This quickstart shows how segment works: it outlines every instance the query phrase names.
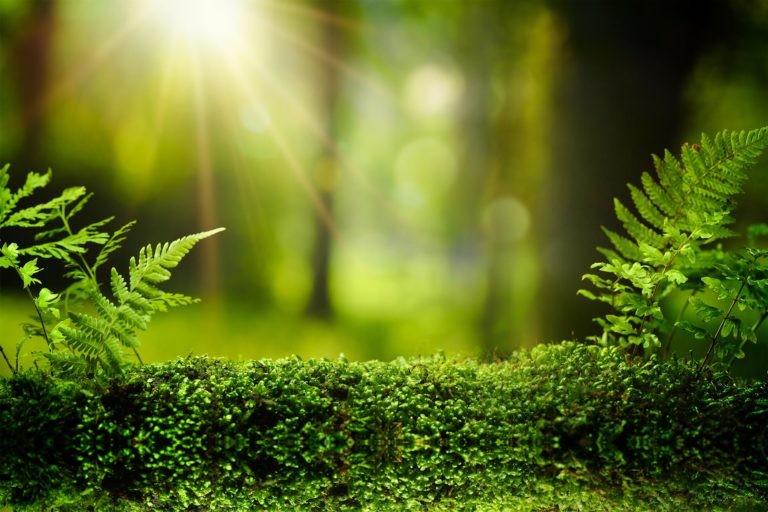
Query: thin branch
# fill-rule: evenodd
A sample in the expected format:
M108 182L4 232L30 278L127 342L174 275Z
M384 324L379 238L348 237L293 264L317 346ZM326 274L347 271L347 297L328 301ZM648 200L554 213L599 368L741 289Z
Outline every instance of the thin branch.
M671 349L672 341L677 331L677 325L683 317L690 303L690 299L697 293L697 290L692 290L678 314L676 319L670 332L662 348L662 354L661 352L662 359L666 360L668 356Z
M17 372L11 364L1 344L0 347L0 353L13 374Z
M755 324L752 328L752 332L755 334L765 320L768 319L768 309L766 309L762 314L758 321Z
M36 300L29 287L26 288L26 290L30 298L37 313L40 323L42 331L43 336L50 351L52 349L52 345L48 336L41 310L39 308Z
M718 328L712 337L710 344L704 358L701 363L699 370L700 372L704 367L710 357L719 336L726 322L730 316L736 303L737 303L740 296L747 283L747 277L743 278L741 286L731 302L729 307L722 319Z
M140 365L143 366L144 364L138 352L135 347L132 347L132 349L138 360Z

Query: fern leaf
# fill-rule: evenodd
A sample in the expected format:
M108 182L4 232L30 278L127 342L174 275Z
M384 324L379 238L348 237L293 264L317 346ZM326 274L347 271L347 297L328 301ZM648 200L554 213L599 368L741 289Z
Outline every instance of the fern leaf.
M34 191L47 185L50 180L51 174L49 170L46 174L40 174L32 172L27 175L25 183L15 193L11 193L6 187L9 179L8 170L10 165L6 164L0 172L0 185L6 192L0 196L0 227L5 226L12 226L16 225L12 216L8 218L8 213L14 209L20 200L30 196Z
M148 313L143 313L130 305L131 304L125 304L117 310L117 318L123 326L128 327L122 331L131 334L129 337L123 336L119 336L124 345L129 346L138 346L138 341L123 341L129 338L136 339L132 334L136 329L141 330L146 330L149 324L150 316Z
M645 221L646 221L653 227L662 232L664 228L664 221L665 217L651 199L642 191L636 187L630 184L629 187L632 200L635 207Z
M64 337L68 346L75 351L83 353L85 355L93 355L99 353L101 349L101 343L99 339L90 334L86 331L75 327L61 326L60 325L59 330Z
M121 346L117 341L112 338L105 340L103 345L104 349L99 355L98 360L107 375L117 375L121 374L126 363Z
M130 221L121 227L113 233L102 247L96 258L93 268L94 272L100 267L108 261L108 257L115 251L120 248L122 243L125 239L127 234L132 228L135 225L136 221Z
M644 172L641 177L643 188L647 196L657 208L661 212L667 217L674 215L676 210L675 199L669 196L665 189L654 180L649 173Z
M642 254L638 246L631 241L606 228L602 228L603 231L623 258L634 261L638 261L642 259Z
M108 337L111 331L111 326L108 320L83 313L71 312L69 317L75 327L73 331L98 343Z
M140 250L138 263L133 257L130 261L129 278L131 290L135 289L139 284L145 281L155 285L166 280L170 277L169 269L176 267L186 254L201 240L223 231L223 227L213 230L186 236L169 243L162 245L158 244L155 250L149 245Z
M41 227L54 218L53 212L58 208L66 205L76 200L86 193L84 187L73 187L63 191L61 195L47 202L35 205L18 211L8 216L3 225L9 227ZM41 181L35 179L35 188L39 188ZM13 199L8 203L12 204L11 208L15 206ZM27 196L15 198L17 200Z
M11 209L11 207L9 203L12 197L12 193L7 187L10 177L8 171L10 167L10 164L6 164L0 168L0 228L3 224L3 221Z
M20 254L39 257L40 258L52 258L61 260L66 262L71 261L71 254L82 254L86 252L88 244L93 244L102 245L108 241L108 235L98 230L108 219L95 223L91 224L72 234L61 239L43 243L20 249Z
M664 245L664 238L650 228L645 225L636 217L617 199L614 199L614 205L617 218L622 222L625 229L635 240L639 244L645 244L659 248Z
M123 277L119 274L115 268L111 268L111 286L112 292L114 296L121 304L126 302L127 297L129 293L127 283Z
M696 289L701 287L701 262L697 262L697 257L705 254L702 245L733 235L728 227L733 221L730 214L735 208L735 196L740 193L747 176L745 169L754 163L768 144L768 126L757 130L737 132L722 131L713 138L702 135L700 144L683 145L679 158L666 150L662 157L653 156L655 177L646 172L641 175L642 189L629 185L634 211L615 199L615 213L626 235L603 228L614 249L598 249L609 263L599 264L597 268L618 278L607 292L606 281L596 276L587 277L601 293L582 292L587 298L609 302L620 315L613 315L598 322L605 329L601 339L616 339L616 335L628 337L618 344L642 344L655 347L657 342L649 343L654 335L645 328L670 327L674 324L665 319L659 301L674 288Z
M168 310L169 307L174 307L194 304L200 302L200 299L187 296L183 294L171 293L165 293L151 300L151 303L156 310L164 312Z
M666 150L663 159L654 158L655 169L660 184L664 189L669 198L676 204L679 204L684 198L682 187L684 179L684 175L682 165L672 153ZM676 215L676 210L669 214Z
M85 377L89 372L91 365L88 358L82 356L82 355L67 351L56 351L52 352L44 352L40 354L47 359L51 367L55 372L73 377Z

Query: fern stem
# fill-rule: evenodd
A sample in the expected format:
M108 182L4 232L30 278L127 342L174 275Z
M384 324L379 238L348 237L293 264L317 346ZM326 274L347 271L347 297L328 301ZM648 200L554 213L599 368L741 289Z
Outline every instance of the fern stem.
M78 265L90 279L97 289L100 289L99 284L95 274L83 255L81 252L76 257L81 261ZM65 229L69 236L75 236L69 224L64 205L59 210L59 215Z
M661 278L656 283L647 303L649 306L654 304L662 281L671 267L672 264L680 253L685 245L691 240L696 231L692 231L686 238L677 248L664 267L661 272ZM641 337L644 331L646 323L651 316L649 315L644 315L638 327L637 336ZM640 345L635 345L630 355L634 358L637 354L637 351Z
M679 312L671 330L663 346L661 355L663 360L667 359L671 349L672 341L677 331L677 326L678 322L682 319L689 305L691 299L695 295L697 291L693 290L689 295L680 311Z
M763 312L757 322L751 327L751 332L755 334L762 324L768 317L768 309L763 311ZM736 359L736 355L732 356L728 366L729 370L732 367ZM745 344L747 340L743 339L742 340L739 345L739 351L742 351Z
M17 372L11 364L1 344L0 346L0 354L2 354L3 358L13 374Z
M29 287L26 288L28 294L37 313L40 323L43 336L50 351L52 348L43 317L42 313L37 304L36 298L34 296Z
M144 365L143 361L140 356L138 352L135 347L132 347L132 349L138 360L140 365L142 366Z
M768 309L766 309L762 314L758 321L755 324L752 328L752 332L755 334L765 320L768 319Z
M722 331L726 322L730 316L747 282L747 278L745 276L737 293L732 300L728 309L724 315L716 331L712 337L710 344L704 358L699 367L699 371L701 371L707 363L711 355L718 338Z

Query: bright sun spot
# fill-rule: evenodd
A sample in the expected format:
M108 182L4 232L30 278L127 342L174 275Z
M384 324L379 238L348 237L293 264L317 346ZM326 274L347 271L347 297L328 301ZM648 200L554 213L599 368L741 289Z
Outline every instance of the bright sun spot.
M243 23L246 12L241 0L163 0L157 13L161 22L175 34L196 45L203 44L217 47L224 51L234 50L242 42L243 32Z

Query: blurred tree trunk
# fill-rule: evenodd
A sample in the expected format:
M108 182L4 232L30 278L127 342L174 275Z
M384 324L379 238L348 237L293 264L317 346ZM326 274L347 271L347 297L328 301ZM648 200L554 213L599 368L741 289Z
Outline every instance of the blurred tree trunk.
M34 0L29 2L26 16L19 29L11 37L11 67L19 101L18 111L19 115L18 121L21 134L20 142L12 161L16 169L26 172L34 170L39 171L44 159L41 155L41 143L44 131L45 117L45 99L50 79L50 63L53 46L53 40L56 23L56 0Z
M504 354L516 348L533 344L538 338L537 289L540 271L536 256L538 242L531 212L538 209L542 188L548 186L548 149L545 139L549 124L551 105L548 95L555 72L552 64L558 60L561 35L556 21L547 9L524 2L518 3L499 0L493 2L467 3L460 52L466 80L464 104L459 116L464 150L462 169L464 173L459 188L462 218L459 231L464 245L480 247L485 261L485 293L479 318L482 349L486 355Z
M637 182L642 171L652 169L650 153L660 153L665 148L679 148L686 114L684 106L686 88L693 65L709 48L722 40L729 19L727 2L599 2L586 4L564 0L554 0L549 2L564 19L568 30L569 59L563 67L554 100L558 106L557 120L550 140L557 178L547 190L549 196L543 201L546 224L542 231L546 244L543 248L542 317L549 320L543 324L542 339L558 339L595 333L591 319L601 313L594 304L575 298L574 291L583 286L580 277L599 256L593 247L607 243L599 228L601 224L617 228L611 197L628 198L627 181Z
M312 273L312 280L310 296L306 308L306 314L319 318L328 319L334 315L330 287L330 279L333 242L333 225L328 225L334 221L334 192L337 185L338 161L336 149L333 145L340 130L339 123L338 102L341 84L340 68L338 64L344 60L346 52L346 41L340 27L332 22L335 17L348 14L347 3L336 0L317 0L318 6L327 17L321 20L321 51L327 58L319 61L321 66L319 73L320 103L319 118L324 121L326 135L331 144L320 141L323 146L317 159L315 184L318 190L325 213L315 210L314 215L315 236L311 259Z
M460 134L463 149L457 186L454 212L461 214L453 220L460 257L476 259L480 257L477 253L482 244L480 228L483 205L485 201L487 178L497 164L491 119L493 93L490 78L493 70L493 49L501 43L496 8L498 2L494 1L492 7L487 3L466 2L462 18L464 26L458 43L458 54L465 79L464 94L458 114ZM491 249L488 271L488 285L481 315L481 342L483 351L489 353L495 350L506 335L497 328L498 312L504 308L502 288L506 279L498 274L499 268L494 263L494 255Z

